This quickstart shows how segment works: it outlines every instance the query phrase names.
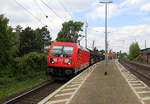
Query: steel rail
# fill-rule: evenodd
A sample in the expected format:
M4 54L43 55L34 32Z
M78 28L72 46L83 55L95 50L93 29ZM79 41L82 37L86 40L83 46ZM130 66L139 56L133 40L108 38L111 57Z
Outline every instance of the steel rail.
M123 66L126 67L128 71L128 70L133 73L135 76L137 76L138 78L141 79L143 82L145 82L147 85L150 86L150 76L145 73L144 73L142 69L145 69L143 68L141 69L141 66L139 71L139 67L136 66L137 66L132 64L131 63L129 64L129 62L126 62L126 61L120 61L120 62ZM143 67L144 67L144 66Z
M141 72L140 72L136 70L131 66L130 67L127 63L126 65L131 71L135 72L146 79L150 81L150 76L147 76Z
M53 83L53 81L49 82L47 81L42 84L34 88L29 90L29 91L23 93L9 100L4 102L3 104L8 104L12 102L14 102L19 99L37 90L43 87L49 85L47 84Z

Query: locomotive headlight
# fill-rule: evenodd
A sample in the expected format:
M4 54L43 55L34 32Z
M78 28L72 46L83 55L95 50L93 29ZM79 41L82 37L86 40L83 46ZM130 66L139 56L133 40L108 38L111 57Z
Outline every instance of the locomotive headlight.
M64 62L67 63L69 62L69 59L65 59Z
M50 61L50 63L54 64L52 63L57 62L57 59L53 58L55 59L51 58Z
M53 61L56 62L57 62L57 59L54 58Z
M65 59L64 62L70 65L71 63L72 65L72 60L70 59Z

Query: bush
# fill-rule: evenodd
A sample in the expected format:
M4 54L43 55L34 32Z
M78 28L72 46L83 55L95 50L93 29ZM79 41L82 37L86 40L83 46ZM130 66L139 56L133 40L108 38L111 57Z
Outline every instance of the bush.
M6 85L14 81L14 78L10 78L6 76L4 77L0 77L0 85Z
M8 65L3 65L3 67L1 67L0 72L0 78L4 77L8 77L11 78L12 76L12 72L10 71L14 70L11 64L6 64Z
M17 80L23 80L27 78L32 78L40 74L41 73L45 72L47 69L47 54L41 53L34 52L27 54L22 57L16 58L15 60L14 67L15 65L15 70L13 70L13 74Z
M133 43L130 45L129 51L129 55L128 58L129 60L133 60L137 58L140 54L140 50L139 46L137 42Z

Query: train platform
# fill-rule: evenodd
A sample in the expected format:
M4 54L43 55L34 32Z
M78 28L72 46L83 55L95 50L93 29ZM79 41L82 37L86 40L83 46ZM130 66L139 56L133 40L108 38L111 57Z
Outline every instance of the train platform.
M112 60L108 62L107 69L108 74L104 76L104 69L105 65L104 62L100 62L92 66L71 80L63 86L55 91L55 92L51 94L40 102L38 103L41 104L150 104L150 88L147 86L141 81L136 77L125 69L122 65L119 64L117 60Z

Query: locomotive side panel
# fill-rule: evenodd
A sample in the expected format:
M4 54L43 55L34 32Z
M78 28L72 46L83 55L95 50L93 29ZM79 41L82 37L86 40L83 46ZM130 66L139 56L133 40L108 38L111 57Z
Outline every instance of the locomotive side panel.
M67 43L59 42L54 42L50 48L49 50L48 59L48 71L50 75L55 76L66 76L70 75L74 73L74 70L73 70L76 66L76 56L77 52L75 51L77 51L76 44Z
M89 66L90 60L90 52L87 50L83 48L75 43L56 42L54 42L53 44L52 42L52 46L49 48L48 59L48 70L49 74L53 76L64 77L71 76L76 74L85 68Z
M89 66L89 61L90 53L87 51L80 48L78 48L77 61L77 66L79 67L76 68L77 72L78 72Z

